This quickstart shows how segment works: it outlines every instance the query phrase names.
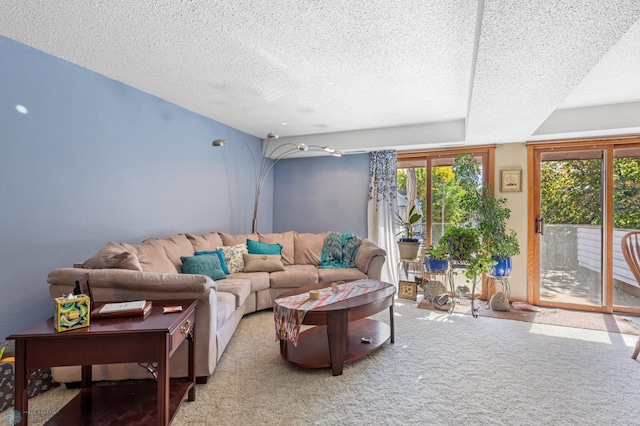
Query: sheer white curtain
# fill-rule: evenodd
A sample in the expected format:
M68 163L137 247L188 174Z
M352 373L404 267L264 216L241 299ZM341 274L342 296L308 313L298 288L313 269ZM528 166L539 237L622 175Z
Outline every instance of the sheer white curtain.
M399 258L396 240L397 226L394 220L396 209L396 179L397 157L396 150L370 152L370 179L368 201L368 238L386 251L387 255L385 265L383 266L381 280L397 285L398 281L397 267Z
M417 194L417 183L416 172L415 168L411 168L407 170L406 190L407 192L407 202L404 213L404 217L408 222L409 216L409 212L414 205L415 207L415 213L422 214L420 207L415 202Z

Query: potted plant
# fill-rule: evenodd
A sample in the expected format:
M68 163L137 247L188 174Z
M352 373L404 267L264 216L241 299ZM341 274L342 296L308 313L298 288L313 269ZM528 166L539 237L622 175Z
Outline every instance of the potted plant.
M496 263L489 272L492 275L498 277L507 277L511 274L512 268L512 256L520 254L519 242L515 231L511 230L510 234L505 234L493 239L491 244L492 252L492 258Z
M512 268L512 262L511 257L520 254L519 242L515 231L511 229L507 230L506 221L509 219L511 211L507 206L507 202L506 198L496 198L490 189L483 186L478 207L475 213L475 218L478 227L482 235L484 245L491 256L496 263L488 272L494 276L501 277L510 276Z
M421 243L418 239L414 238L414 233L413 229L419 224L422 218L422 215L416 211L416 207L414 204L409 211L406 220L400 213L396 212L396 223L401 229L397 235L401 235L398 244L401 259L417 259Z
M479 275L488 272L495 276L507 276L511 271L511 257L520 253L518 240L515 231L507 229L506 222L509 218L511 211L507 206L506 198L496 198L489 186L480 184L480 169L473 155L469 153L464 153L455 158L454 170L456 179L465 192L462 198L461 203L467 211L467 217L468 223L473 223L479 232L481 248L477 251L471 270L466 275L470 275L475 272ZM494 268L495 263L505 264Z
M508 276L511 272L511 257L520 254L520 249L516 233L511 229L507 229L507 221L512 213L507 204L507 199L503 197L495 197L491 188L487 185L483 185L481 181L480 167L472 154L464 153L456 157L454 165L455 178L464 192L460 203L467 212L466 221L467 226L473 226L479 233L479 246L470 260L465 274L469 279L474 274L478 276L485 273L490 273L495 276Z
M449 247L447 243L442 238L438 243L430 245L425 252L424 261L426 272L443 272L448 269Z
M461 269L467 279L473 280L484 272L487 272L494 262L481 242L481 235L479 230L468 224L464 226L459 225L448 227L439 241L447 246L450 254L450 258L453 262L454 273Z
M446 246L452 259L457 261L468 262L480 249L480 234L478 230L469 225L465 226L456 225L448 227L447 228L444 234L440 239L441 243Z

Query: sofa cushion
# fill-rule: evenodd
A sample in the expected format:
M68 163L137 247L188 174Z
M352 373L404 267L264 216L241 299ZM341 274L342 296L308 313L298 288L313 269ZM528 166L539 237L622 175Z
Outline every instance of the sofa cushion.
M268 244L282 244L282 261L284 265L291 265L295 263L295 242L294 240L295 236L295 232L291 231L281 233L259 234L260 242Z
M219 234L222 240L224 246L232 246L240 244L246 244L246 240L249 239L259 241L259 238L258 234L240 234L236 235L224 233L225 232L220 232Z
M230 273L240 272L244 271L244 259L243 255L248 252L247 247L245 242L232 246L225 246L217 248L222 251L227 268Z
M230 273L226 265L225 259L221 249L217 250L197 251L193 254L197 255L208 254L213 254L217 255L220 261L222 269L226 275Z
M285 271L273 272L269 274L270 284L271 288L294 288L305 285L318 283L318 272L316 267L311 265L290 265L285 267Z
M229 292L225 292L221 291L216 293L216 302L217 310L216 314L217 324L218 328L222 327L227 319L235 312L236 308L236 296Z
M125 269L142 271L142 268L135 254L128 252L120 243L110 242L102 248L91 258L85 261L82 265L83 268L92 269L108 269L112 268L117 269Z
M236 299L236 309L243 305L250 294L251 290L251 285L249 280L245 279L225 279L217 281L218 287L218 292L225 292L230 293L234 295Z
M211 232L201 236L189 233L185 233L185 235L192 245L194 252L199 251L209 251L216 250L216 248L225 245L222 240L218 232Z
M164 238L159 240L165 248L165 252L167 256L173 263L179 273L182 272L182 265L181 256L191 256L194 252L192 244L184 234L179 234Z
M251 293L256 293L259 291L267 289L270 287L270 281L269 279L270 273L266 272L240 272L236 273L233 273L227 276L227 279L242 279L250 281Z
M244 272L267 272L284 271L284 267L282 263L280 255L252 254L244 253L244 264L245 262Z
M309 265L318 266L321 261L321 257L325 239L330 232L318 233L296 233L294 235L294 249L295 247L294 257L296 265Z
M222 269L219 258L216 254L202 254L204 255L188 256L181 256L182 266L182 272L186 274L199 274L208 276L215 280L222 280L226 278L226 275Z
M318 278L320 282L328 282L344 280L344 281L348 281L360 279L366 279L367 275L358 269L356 268L346 268L326 269L318 269Z
M176 266L166 254L163 242L158 239L153 238L145 240L142 244L133 245L125 243L121 243L126 250L135 254L144 272L153 272L175 274L179 273Z

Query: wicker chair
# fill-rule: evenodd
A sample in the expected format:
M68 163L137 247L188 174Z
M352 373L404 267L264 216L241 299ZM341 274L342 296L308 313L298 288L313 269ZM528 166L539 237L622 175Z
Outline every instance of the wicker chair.
M635 231L630 231L624 235L621 241L621 247L623 255L636 281L640 284L640 230ZM635 360L640 352L640 338L639 338L632 353L631 358Z

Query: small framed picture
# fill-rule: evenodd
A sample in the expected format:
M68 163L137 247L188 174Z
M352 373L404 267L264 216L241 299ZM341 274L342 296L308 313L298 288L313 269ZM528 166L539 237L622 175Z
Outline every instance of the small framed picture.
M74 291L74 295L83 294L89 297L92 303L93 301L91 291L89 283L89 274L87 273L80 277L80 279L76 281Z
M521 184L522 176L522 170L501 170L501 192L522 192L522 182Z
M415 282L407 281L400 281L399 285L398 296L400 298L416 301L417 299L417 285Z

